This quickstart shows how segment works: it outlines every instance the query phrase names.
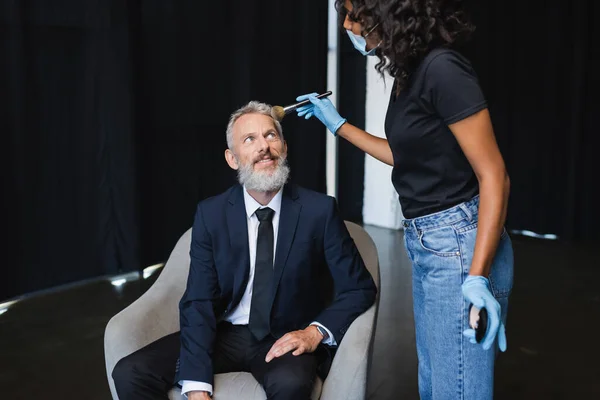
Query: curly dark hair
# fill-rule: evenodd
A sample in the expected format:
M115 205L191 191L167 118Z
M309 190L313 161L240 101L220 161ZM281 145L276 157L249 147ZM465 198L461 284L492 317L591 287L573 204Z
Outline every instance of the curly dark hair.
M376 54L379 58L379 62L376 66L377 71L382 75L386 72L395 79L397 93L407 84L408 79L428 52L437 47L447 47L464 42L476 28L468 20L461 6L461 0L351 0L353 7L352 11L348 13L344 6L345 0L335 0L341 27L347 13L350 21L362 23L363 34L372 30L381 38L381 45L376 49Z

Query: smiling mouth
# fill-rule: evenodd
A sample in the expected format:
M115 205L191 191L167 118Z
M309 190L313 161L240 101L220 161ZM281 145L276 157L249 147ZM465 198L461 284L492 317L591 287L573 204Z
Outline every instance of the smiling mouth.
M255 164L270 164L275 162L276 160L277 159L270 156L266 157L265 157L255 162Z

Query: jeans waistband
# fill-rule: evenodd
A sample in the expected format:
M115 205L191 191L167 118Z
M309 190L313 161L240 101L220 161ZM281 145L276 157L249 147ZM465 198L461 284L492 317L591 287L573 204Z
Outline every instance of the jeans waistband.
M422 230L434 227L454 224L455 223L464 219L472 220L477 218L479 203L479 194L470 200L459 204L449 209L412 219L405 219L402 226L406 229L413 227L418 230Z

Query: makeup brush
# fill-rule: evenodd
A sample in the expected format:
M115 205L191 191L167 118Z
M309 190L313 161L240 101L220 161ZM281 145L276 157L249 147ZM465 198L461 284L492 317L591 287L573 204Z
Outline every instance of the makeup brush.
M283 107L281 106L276 106L272 107L272 115L275 120L281 121L286 115L300 107L310 103L309 99L303 101ZM331 95L333 91L328 91L315 97L319 98L323 98Z

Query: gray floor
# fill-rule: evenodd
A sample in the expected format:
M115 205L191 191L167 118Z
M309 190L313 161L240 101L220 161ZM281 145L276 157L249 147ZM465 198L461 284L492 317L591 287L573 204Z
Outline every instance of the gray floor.
M600 380L598 325L600 318L600 265L595 256L595 246L574 246L566 243L535 240L521 237L513 237L516 262L515 284L507 326L508 352L499 357L496 374L496 399L600 399ZM21 301L0 316L0 399L110 399L103 364L103 330L110 317L139 297L157 279L155 275L148 279L129 282L120 287L113 287L109 281L98 281ZM368 390L370 400L417 399L416 361L412 314L410 267L402 245L402 233L374 227L366 227L378 247L381 267L381 297Z

